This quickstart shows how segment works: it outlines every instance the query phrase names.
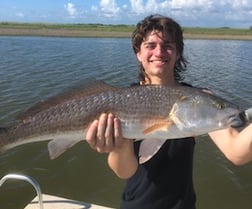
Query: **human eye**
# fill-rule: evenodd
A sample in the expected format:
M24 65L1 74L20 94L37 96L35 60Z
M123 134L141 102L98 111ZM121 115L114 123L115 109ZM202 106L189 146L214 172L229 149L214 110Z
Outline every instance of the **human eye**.
M164 47L165 50L169 50L174 51L176 47L175 48L175 44L168 42L169 43L165 43L163 47Z
M156 44L152 43L146 43L145 46L146 49L154 49L156 46Z

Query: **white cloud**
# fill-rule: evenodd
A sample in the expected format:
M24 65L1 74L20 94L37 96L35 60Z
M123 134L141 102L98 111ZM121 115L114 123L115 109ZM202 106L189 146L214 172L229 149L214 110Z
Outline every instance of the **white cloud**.
M98 11L98 7L93 5L91 7L91 11L97 12Z
M159 11L159 7L160 7L159 3L156 2L156 0L148 0L146 4L146 10L148 11L152 11L153 13L157 13Z
M125 10L128 9L128 5L125 4L121 7Z
M166 0L162 1L154 0L147 0L145 1L141 0L130 0L131 8L132 8L132 12L137 14L156 13L169 13L173 10L188 10L188 13L191 9L206 10L212 8L213 2L208 0Z
M252 14L252 0L100 0L90 1L82 0L78 1L66 0L62 9L62 4L57 1L48 9L34 4L34 7L30 7L26 8L14 6L10 7L4 7L0 6L0 18L3 20L7 19L20 20L48 22L75 22L115 24L135 24L140 20L146 16L154 13L158 13L170 16L179 22L181 25L186 26L220 27L224 26L233 27L242 27L247 28L251 26ZM63 11L59 9L60 7Z
M17 12L16 15L18 17L24 17L25 16L24 13L20 12Z
M251 1L245 0L233 0L232 5L232 6L234 9L238 9L251 10L252 8L252 1L250 0Z
M244 25L252 24L247 22L252 19L251 13L252 13L252 0L128 0L128 3L117 0L100 0L98 5L94 5L90 7L90 11L95 18L97 18L96 22L102 21L100 22L112 23L110 22L119 23L137 23L139 20L148 15L158 13L170 16L185 26L204 26L202 27L214 26L218 27L243 24ZM102 16L105 18L101 20Z
M186 8L204 7L208 7L212 5L213 3L213 1L205 0L172 0L171 2L171 6Z
M132 8L132 12L137 13L135 14L140 14L144 13L145 9L144 11L143 1L141 0L130 0L131 8Z
M211 22L212 24L216 23L217 25L223 20L229 20L232 13L236 18L236 20L242 20L248 21L249 17L251 19L252 4L252 0L130 0L131 10L133 14L142 15L147 15L153 13L159 13L168 15L185 22L195 22L196 24L200 22L206 25Z
M120 7L118 7L115 1L116 0L101 0L100 3L101 10L104 14L105 16L109 17L116 16L120 11Z
M64 7L67 11L68 13L71 17L75 17L77 14L77 10L74 4L70 3L66 3L68 4L64 5Z

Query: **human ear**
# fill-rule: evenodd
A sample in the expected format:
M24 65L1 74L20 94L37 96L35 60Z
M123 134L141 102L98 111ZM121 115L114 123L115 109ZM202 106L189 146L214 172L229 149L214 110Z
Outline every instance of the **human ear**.
M136 54L136 56L139 62L141 63L142 61L141 54L139 50Z

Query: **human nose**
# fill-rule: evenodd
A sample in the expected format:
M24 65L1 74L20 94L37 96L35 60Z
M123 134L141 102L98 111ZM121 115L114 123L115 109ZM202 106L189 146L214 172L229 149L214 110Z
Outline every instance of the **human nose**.
M155 54L154 52L155 56L159 57L164 55L165 51L164 47L161 45L157 45L155 49Z

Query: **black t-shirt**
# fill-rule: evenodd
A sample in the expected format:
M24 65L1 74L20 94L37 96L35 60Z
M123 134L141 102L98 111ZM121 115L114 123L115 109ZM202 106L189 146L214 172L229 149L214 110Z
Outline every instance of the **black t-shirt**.
M131 178L127 180L126 186L122 196L121 209L194 209L196 200L192 178L193 156L193 152L195 143L194 138L181 139L167 140L155 156L145 163L138 166L138 170L136 172ZM142 142L136 142L136 150L139 145Z
M195 209L196 196L193 185L193 177L192 173L193 165L193 154L195 142L194 138L190 138L167 140L160 149L150 160L143 164L140 164L135 174L127 180L124 192L123 192L121 204L121 209ZM138 141L134 143L136 156L138 156L139 148L142 141ZM181 85L187 85L186 83Z

